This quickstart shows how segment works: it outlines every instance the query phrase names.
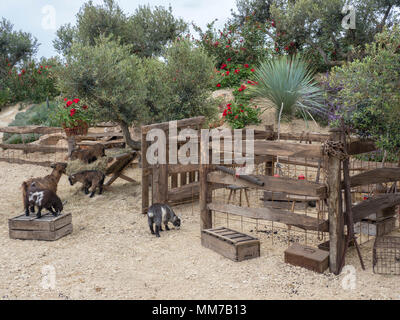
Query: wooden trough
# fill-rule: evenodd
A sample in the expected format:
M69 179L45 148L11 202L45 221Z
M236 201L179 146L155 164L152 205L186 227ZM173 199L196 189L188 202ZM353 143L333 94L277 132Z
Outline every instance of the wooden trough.
M29 216L21 215L11 219L9 219L9 235L11 239L30 240L55 241L73 232L72 221L72 215L68 213L66 214L62 214L56 217L51 214L42 215L42 216L39 220L35 214Z

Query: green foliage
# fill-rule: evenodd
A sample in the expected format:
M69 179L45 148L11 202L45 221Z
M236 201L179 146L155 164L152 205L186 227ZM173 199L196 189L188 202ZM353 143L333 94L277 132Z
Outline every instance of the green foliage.
M236 103L232 103L227 105L226 109L224 110L223 115L224 121L228 123L232 129L242 129L249 125L256 125L261 122L260 118L261 110L256 106L254 107Z
M269 20L270 16L270 6L275 1L271 0L236 0L237 13L232 10L233 21L234 21L240 24L244 23L248 17L252 16L254 20L259 23L265 23L265 21Z
M79 98L75 98L70 100L64 97L63 101L59 101L59 103L57 107L51 115L56 122L61 126L65 128L73 128L85 124L89 125L92 121L93 117L93 113L88 106L81 102Z
M162 121L176 120L203 115L209 119L214 117L217 109L215 101L211 98L211 89L214 83L213 75L215 61L211 58L201 48L194 48L193 44L188 41L177 41L166 50L164 67L159 66L159 71L160 81L164 81L165 87L163 90L167 95L159 100L164 101L163 104L152 99L159 106L155 116ZM157 93L153 86L149 84L149 95L153 97L153 92Z
M214 26L215 21L207 25L207 30L203 32L200 27L194 26L195 30L199 33L201 39L196 41L200 47L204 48L209 55L216 58L216 66L218 69L230 59L232 65L241 65L245 64L254 65L268 56L267 48L270 46L265 35L265 25L256 21L253 16L249 16L243 24L235 22L227 22L222 30L216 30Z
M113 121L129 125L135 122L145 121L148 117L148 110L145 106L146 91L145 82L145 75L141 60L131 53L131 47L118 44L108 38L100 37L95 46L75 44L71 47L70 54L67 58L67 67L58 70L58 86L64 97L79 97L93 112L96 121Z
M54 68L59 67L60 63L57 59L53 58L51 59L43 59L39 62L31 61L9 70L8 75L4 82L8 92L8 98L9 102L19 102L23 101L37 103L44 101L48 98L51 99L58 95L59 91L55 88Z
M332 125L339 125L337 119L344 118L349 125L361 136L375 138L378 142L379 146L388 151L397 153L400 149L400 127L399 122L400 114L400 28L398 25L386 30L376 36L376 42L366 46L365 53L366 57L361 60L356 60L339 68L333 70L330 80L330 86L337 89L331 94L331 98L336 108L336 114L332 116Z
M13 30L13 25L3 17L0 23L0 90L3 89L5 79L8 75L8 71L18 64L31 58L37 51L39 45L34 37L29 33Z
M66 25L62 26L57 32L57 37L54 41L53 44L57 51L63 55L67 55L71 49L72 43L75 42L85 45L95 46L97 40L101 36L109 37L123 45L130 45L130 52L142 57L159 56L165 46L187 30L187 24L182 19L177 19L173 16L171 8L166 9L160 6L152 9L148 6L141 6L131 15L125 14L114 0L104 0L103 5L94 5L92 1L89 1L84 4L77 15L77 21L76 26Z
M347 2L347 0L299 0L295 1L287 0L274 1L270 8L271 22L267 33L276 42L276 52L290 51L291 45L310 57L318 56L317 62L322 62L318 65L320 72L326 69L352 59L353 48L370 43L373 39L374 35L381 31L382 27L390 24L399 19L396 12L400 7L400 0L382 0L352 1L356 14L356 29L343 29L342 20L349 12L341 13Z
M253 72L256 70L248 64L240 65L233 65L230 61L226 61L225 63L221 65L219 70L216 71L217 75L216 76L216 83L217 81L216 87L217 89L228 88L232 88L240 85L244 81L252 78Z
M323 93L314 80L313 75L313 71L303 60L300 56L285 56L269 61L263 62L255 72L254 77L257 85L249 87L248 91L250 96L266 98L272 102L277 111L277 115L288 116L292 116L297 111L301 112L305 120L309 116L312 118L311 112L322 112Z

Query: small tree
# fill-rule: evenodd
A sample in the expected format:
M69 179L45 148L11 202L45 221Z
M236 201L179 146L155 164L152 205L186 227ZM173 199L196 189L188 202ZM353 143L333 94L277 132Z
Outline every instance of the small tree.
M187 29L187 24L181 19L177 19L173 16L171 7L167 9L160 6L153 9L149 6L139 6L135 13L131 15L126 14L118 5L114 0L104 0L102 5L94 5L92 1L89 1L84 4L77 15L77 22L75 26L68 24L61 27L57 32L57 38L52 43L58 52L67 55L74 41L86 45L95 45L97 39L101 36L105 36L109 37L123 45L130 45L131 52L141 57L159 56L166 44L174 40Z
M39 45L34 37L30 33L19 31L13 31L13 25L4 18L0 22L0 89L2 89L4 79L8 76L9 71L19 63L23 61L26 61L36 54Z
M391 29L386 29L375 37L376 41L372 44L366 46L366 57L361 60L356 60L339 68L334 69L330 76L330 87L334 89L329 97L332 103L336 108L336 113L331 117L332 125L339 125L336 120L343 117L351 128L361 136L375 139L380 147L390 153L395 154L400 151L400 127L399 123L400 113L400 26L395 26Z
M80 98L88 107L93 109L96 121L114 121L120 125L126 142L132 149L140 149L140 143L132 140L129 130L131 124L146 121L149 115L148 108L145 103L146 94L145 75L141 60L131 53L131 46L120 45L116 42L104 37L100 37L94 46L75 44L71 47L70 53L67 57L67 67L59 69L58 84L63 96Z

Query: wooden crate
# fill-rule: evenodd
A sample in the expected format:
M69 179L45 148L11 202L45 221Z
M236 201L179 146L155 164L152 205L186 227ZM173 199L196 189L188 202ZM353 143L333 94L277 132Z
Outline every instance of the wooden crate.
M211 249L227 258L237 262L259 257L260 255L260 243L259 239L221 226L220 228L203 230L201 236L201 242L204 247Z
M374 221L366 220L356 223L354 226L355 233L359 234L360 233L372 236L378 236L378 237L386 235L390 233L395 230L396 224L396 219L397 218L393 217L380 221Z
M374 213L367 217L366 220L377 221L383 221L383 220L397 216L397 207L391 207L383 210L381 210L377 213Z
M329 252L320 249L302 245L301 244L295 243L285 251L284 258L285 256L285 263L292 264L292 265L302 267L315 272L322 273L328 268L329 264Z
M72 215L68 213L66 214L62 214L56 217L51 214L45 214L40 219L36 218L36 214L25 216L25 214L9 219L9 235L11 239L34 240L55 241L73 232L72 221Z

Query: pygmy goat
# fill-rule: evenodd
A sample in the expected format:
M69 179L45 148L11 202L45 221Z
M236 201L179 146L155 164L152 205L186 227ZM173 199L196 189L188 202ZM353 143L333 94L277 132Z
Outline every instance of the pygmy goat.
M76 160L78 159L87 164L94 162L98 159L105 156L105 149L104 145L100 144L95 144L97 145L92 146L87 149L81 149L73 150L70 156L70 160Z
M60 199L56 194L56 193L50 190L41 190L37 189L34 182L30 187L31 191L29 192L28 199L30 208L32 213L36 212L35 211L35 206L38 206L37 218L41 218L41 212L43 208L48 210L55 216L61 213L63 209L63 205ZM25 215L29 215L29 211L28 213Z
M32 183L35 190L49 190L55 193L57 192L57 186L61 177L66 171L67 163L58 163L50 165L53 170L51 174L41 178L32 178L22 183L22 191L25 214L29 215L28 201L29 202L28 196L29 192L30 194Z
M72 187L76 182L81 182L83 185L84 190L85 194L89 194L89 190L91 192L90 197L92 198L95 194L96 189L98 186L99 190L99 194L102 194L105 177L104 173L94 170L85 170L87 171L83 171L70 175L69 177L69 181ZM91 188L91 190L88 189Z
M168 222L171 222L175 227L179 228L181 224L181 219L177 216L176 216L174 212L170 206L166 204L153 204L148 210L148 222L150 229L151 233L157 235L155 236L160 238L159 231L163 231L162 224L164 224L167 231L170 230L168 226ZM155 225L155 233L153 227L153 222Z

